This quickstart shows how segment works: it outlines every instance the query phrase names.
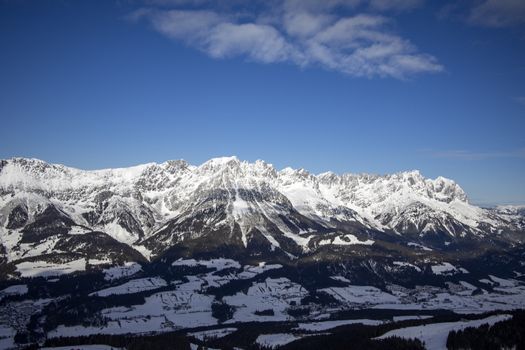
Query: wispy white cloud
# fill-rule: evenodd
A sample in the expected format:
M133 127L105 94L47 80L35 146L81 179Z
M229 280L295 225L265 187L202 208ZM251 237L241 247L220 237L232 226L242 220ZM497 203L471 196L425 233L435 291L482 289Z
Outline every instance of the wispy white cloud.
M221 58L241 55L245 55L257 61L267 63L284 61L289 60L298 62L301 58L301 53L288 43L276 29L268 25L252 23L237 24L231 23L222 23L215 27L205 41L207 45L206 51L213 57Z
M193 11L171 10L169 11L149 11L144 13L150 17L150 19L156 30L174 39L184 40L190 43L195 41L201 43L208 37L210 33L216 26L225 20L215 12L207 11Z
M322 0L324 1L316 0L288 0L280 1L278 0L273 3L283 3L286 10L295 10L317 12L331 10L335 8L355 9L359 7L363 8L363 7L374 10L383 11L404 11L411 10L420 6L424 3L424 0Z
M437 17L441 19L450 19L467 23L474 26L479 26L497 28L517 26L525 24L525 1L521 0L457 0L446 2L438 12Z
M370 6L371 8L383 11L391 10L398 11L410 10L422 5L424 1L422 0L370 0Z
M521 0L485 0L473 7L469 15L468 20L470 23L480 25L491 27L500 27L516 25L525 23L525 1Z
M359 13L357 9L363 6L383 11L408 9L418 5L420 0L399 0L388 3L381 0L327 0L323 1L303 0L271 1L246 14L246 8L224 7L217 8L212 1L200 0L149 0L153 1L175 1L175 6L170 9L154 7L140 10L130 15L132 19L146 19L162 34L196 48L214 58L225 58L239 56L261 63L288 62L302 67L317 66L358 77L392 77L402 79L418 73L440 72L444 67L431 55L418 52L415 45L392 30L392 20L379 12ZM186 1L199 8L188 9L178 5ZM334 10L344 7L349 15L341 16L341 11Z

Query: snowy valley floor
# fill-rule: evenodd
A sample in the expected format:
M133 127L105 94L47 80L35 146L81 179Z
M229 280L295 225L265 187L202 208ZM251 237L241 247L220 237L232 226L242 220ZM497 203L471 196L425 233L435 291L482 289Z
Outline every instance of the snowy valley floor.
M431 270L434 275L451 277L441 286L419 285L409 288L387 283L383 289L375 286L356 285L341 275L325 276L326 280L318 285L304 283L291 271L279 264L242 265L234 260L226 259L196 260L173 260L168 268L156 275L154 269L148 270L135 263L103 269L98 275L52 275L9 285L0 291L0 349L19 348L32 343L48 346L91 344L100 340L102 344L118 346L131 336L150 337L156 334L171 334L185 340L195 348L200 344L213 348L304 348L316 338L339 336L353 332L373 341L395 336L406 339L417 338L429 349L444 349L449 331L495 323L512 318L513 310L525 309L525 283L521 274L517 273L515 278L502 278L491 274L473 281L467 270L449 264L435 265Z

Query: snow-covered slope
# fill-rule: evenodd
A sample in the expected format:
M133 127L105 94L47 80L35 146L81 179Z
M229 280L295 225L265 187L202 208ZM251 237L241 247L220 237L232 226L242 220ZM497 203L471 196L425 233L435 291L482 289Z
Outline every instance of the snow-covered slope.
M426 180L417 170L389 175L349 174L339 175L328 173L314 175L304 170L284 169L279 171L265 161L243 162L234 157L214 158L196 167L181 160L146 164L128 168L86 171L48 163L34 159L16 158L0 161L0 252L9 262L54 253L92 254L97 247L85 248L92 240L87 237L97 231L98 239L109 245L112 259L129 260L138 252L147 258L158 255L173 246L184 245L197 249L211 251L222 245L234 246L238 249L256 250L293 257L329 246L373 245L374 240L389 236L442 248L462 239L482 239L486 237L504 237L519 242L523 228L523 212L484 209L469 204L465 192L454 181L441 177ZM106 254L99 249L102 257Z

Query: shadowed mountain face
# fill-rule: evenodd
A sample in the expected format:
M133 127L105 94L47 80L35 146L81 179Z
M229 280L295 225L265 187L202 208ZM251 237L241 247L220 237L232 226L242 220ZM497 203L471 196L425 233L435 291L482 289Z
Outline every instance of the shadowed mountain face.
M278 171L263 161L248 163L232 157L212 159L199 166L192 166L183 161L170 161L160 164L152 163L129 168L85 171L47 163L39 160L18 158L0 161L0 250L4 264L15 264L30 259L52 259L60 254L72 258L105 259L111 262L151 259L174 253L187 256L231 254L237 257L256 258L337 260L349 255L381 255L462 254L477 255L489 249L508 249L519 245L524 238L525 224L522 208L508 207L484 209L469 204L466 194L454 181L445 178L427 179L415 171L382 176L326 173L318 175L288 168Z

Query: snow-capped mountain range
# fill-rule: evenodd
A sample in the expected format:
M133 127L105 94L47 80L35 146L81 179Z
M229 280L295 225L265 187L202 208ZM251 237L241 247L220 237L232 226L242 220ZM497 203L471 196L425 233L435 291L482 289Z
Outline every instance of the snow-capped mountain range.
M84 342L124 344L134 337L162 337L166 334L185 334L188 343L217 348L253 348L334 335L351 334L366 326L369 336L402 334L407 321L426 330L414 333L422 338L434 323L462 327L465 314L477 314L480 320L473 319L467 324L482 324L490 317L509 318L508 312L525 306L525 208L505 206L487 210L470 204L464 191L453 181L445 178L427 179L416 171L386 175L314 173L287 168L280 171L262 161L251 163L230 157L212 159L196 167L183 161L145 164L129 168L86 171L21 157L0 161L0 348L20 348L26 345L83 347ZM318 339L325 346L327 338Z
M459 251L465 247L484 246L511 247L521 243L525 232L523 211L506 207L486 209L470 204L464 191L454 181L442 177L427 179L416 170L388 175L326 173L315 175L305 170L286 168L280 171L264 161L246 162L233 157L213 158L197 167L182 160L146 164L127 168L86 171L33 159L17 158L0 161L0 252L5 263L52 256L54 260L86 256L93 259L128 260L153 259L173 249L186 253L215 253L233 250L241 254L271 254L292 259L331 248L368 249L392 244L423 251Z

